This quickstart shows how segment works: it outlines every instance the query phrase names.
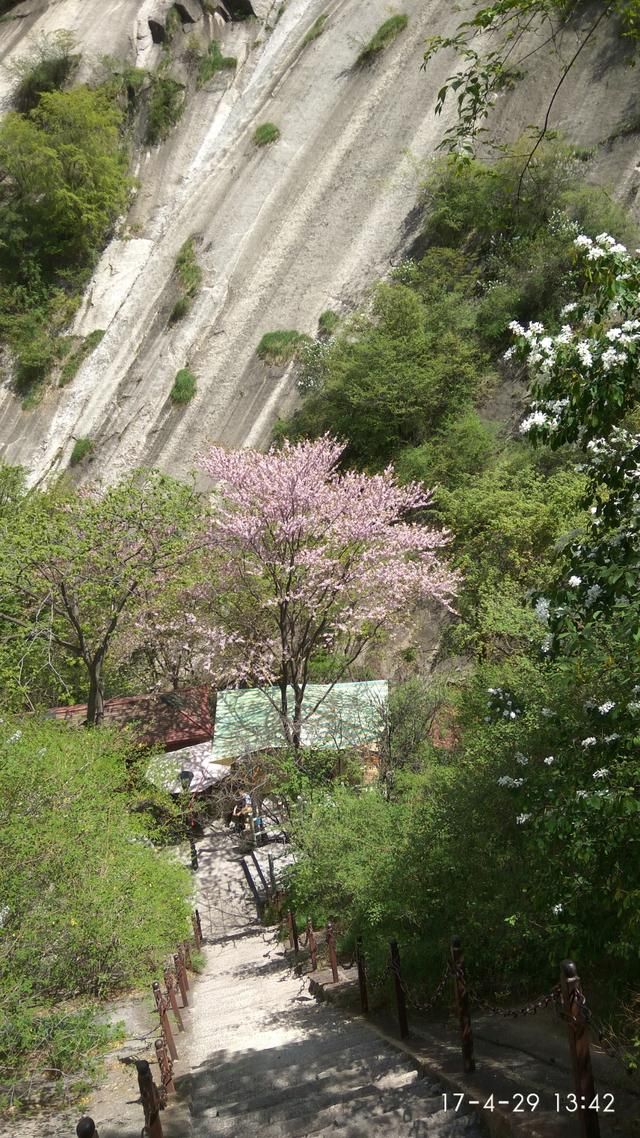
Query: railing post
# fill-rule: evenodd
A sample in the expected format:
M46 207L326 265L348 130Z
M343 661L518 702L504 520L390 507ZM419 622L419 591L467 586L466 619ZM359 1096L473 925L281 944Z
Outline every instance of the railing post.
M192 970L191 952L188 941L185 941L181 949L179 950L183 958L185 969L185 984L188 990L190 986L186 969Z
M268 858L270 885L272 897L275 898L277 893L277 886L275 874L274 859L273 855L269 853Z
M171 1055L173 1059L177 1059L177 1053L167 1013L167 1002L161 991L159 982L154 981L152 985L152 989L157 1009L159 1014L161 1029L166 1041Z
M254 864L257 873L259 877L266 896L268 897L269 893L269 889L268 884L254 850L250 850L250 856Z
M600 1138L600 1132L598 1115L595 1110L589 1110L589 1105L595 1097L595 1087L590 1056L588 1026L582 1011L585 1002L576 966L573 961L566 960L561 963L560 976L563 1009L568 1025L569 1044L578 1109L578 1116L582 1138Z
M336 950L334 925L332 921L328 921L326 928L326 939L329 952L329 956L332 973L333 982L337 983L339 978L338 973L338 968Z
M287 918L288 922L289 936L290 944L293 949L295 955L297 958L299 951L298 932L294 914L291 910L288 910Z
M245 859L240 859L240 863L254 900L256 906L257 914L259 921L262 917L262 905L258 891L252 877Z
M173 1063L165 1042L164 1038L157 1038L155 1042L156 1055L161 1076L161 1084L165 1095L175 1093L175 1086L173 1080Z
M317 942L313 928L311 918L308 918L307 923L307 941L310 953L312 967L312 971L317 970Z
M366 975L366 963L363 948L362 937L358 937L356 943L356 956L361 1007L363 1014L367 1015L369 1011Z
M154 1082L149 1064L146 1060L138 1060L136 1063L140 1095L144 1111L146 1138L163 1138L163 1133L159 1115L161 1105L159 1092Z
M463 953L460 938L456 936L451 940L451 957L454 981L454 991L460 1026L463 1069L465 1073L472 1073L475 1069L473 1042L469 1005L469 996L466 979Z
M99 1138L93 1119L88 1116L83 1116L78 1122L76 1129L76 1134L77 1138Z
M192 870L199 870L199 865L197 849L192 833L188 838L190 850L190 865Z
M165 969L164 975L165 984L170 1005L174 1015L179 1031L185 1030L181 1015L177 1003L175 992L175 978L173 972L169 969Z
M401 975L399 950L397 942L394 940L390 942L390 954L391 966L393 974L400 1035L401 1039L406 1038L409 1033L405 995Z
M191 919L196 947L199 951L202 947L203 942L202 931L198 911L196 909Z
M184 968L184 962L181 954L177 953L173 957L178 985L180 990L183 1008L188 1006L186 974Z

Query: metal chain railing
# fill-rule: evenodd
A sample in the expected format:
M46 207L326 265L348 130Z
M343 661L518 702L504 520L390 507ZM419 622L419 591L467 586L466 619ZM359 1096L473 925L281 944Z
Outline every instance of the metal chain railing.
M629 1056L624 1049L610 1038L611 1032L593 1012L589 1007L586 998L581 990L577 990L571 993L571 1002L577 1004L581 1018L603 1051L611 1058L621 1064L627 1074L633 1069ZM562 1018L569 1021L571 1017L568 1013L562 1012Z
M535 1015L540 1009L545 1009L552 1004L558 1012L561 1006L561 993L560 986L556 985L550 992L537 998L517 1008L502 1008L483 999L467 984L468 995L472 1003L488 1014L505 1018L518 1018L522 1016ZM457 970L459 980L461 971Z
M391 967L398 978L408 1004L417 1011L423 1013L429 1013L439 1001L443 994L448 981L450 981L452 974L451 964L447 960L442 976L432 994L428 999L421 999L413 992L402 978L399 969Z

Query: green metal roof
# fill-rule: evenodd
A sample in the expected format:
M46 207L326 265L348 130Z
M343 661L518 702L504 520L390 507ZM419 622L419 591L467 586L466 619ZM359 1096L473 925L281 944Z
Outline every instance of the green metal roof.
M388 682L383 680L331 685L307 684L303 706L302 745L321 748L343 749L355 746L375 746L379 743L388 696ZM279 688L273 687L262 689L225 690L217 694L215 725L212 757L214 762L228 761L257 750L282 746L284 738L276 706L280 696ZM289 689L290 708L293 705L293 690Z

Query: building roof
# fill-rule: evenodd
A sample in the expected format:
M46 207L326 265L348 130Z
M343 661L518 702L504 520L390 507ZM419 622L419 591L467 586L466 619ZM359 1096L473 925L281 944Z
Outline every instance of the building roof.
M302 745L340 750L352 747L376 747L379 742L388 698L387 680L329 685L307 684L303 706ZM217 693L215 730L212 753L213 762L227 762L255 751L283 746L283 737L279 716L272 700L277 703L280 695L278 687L221 691ZM293 704L293 692L290 688L289 699Z
M180 776L181 772L190 772L192 777L188 785L188 794L198 794L205 791L230 773L230 765L214 763L212 755L211 741L152 757L145 776L152 784L173 794L179 794L184 788Z
M214 726L211 689L206 686L175 691L131 697L120 697L106 700L104 706L104 723L111 726L136 725L140 741L148 745L159 743L164 745L167 751L203 743L212 738ZM48 714L57 719L79 726L86 723L87 704L51 709Z

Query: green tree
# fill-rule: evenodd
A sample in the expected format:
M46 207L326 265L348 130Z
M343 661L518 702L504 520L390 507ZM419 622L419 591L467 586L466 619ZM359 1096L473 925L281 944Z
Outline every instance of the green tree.
M191 487L154 472L147 474L134 473L122 483L97 496L58 489L48 493L32 492L15 518L2 522L4 549L0 570L0 619L12 628L23 652L44 646L54 668L60 654L82 663L88 690L88 724L100 723L103 713L104 665L113 640L124 621L152 589L159 591L185 561L194 545L200 499Z
M466 342L456 331L429 325L429 311L415 291L401 283L379 285L375 291L370 315L360 314L344 325L322 351L320 363L313 357L316 389L293 424L294 432L320 434L328 431L349 440L348 457L359 464L383 464L402 444L418 444L440 424L452 406L464 407L478 389L479 375L486 363L475 344Z
M26 118L11 111L0 125L0 173L1 179L0 262L5 279L28 283L33 279L49 279L53 273L72 274L90 267L112 224L127 204L130 183L127 174L127 160L120 135L121 113L105 91L81 86L69 91L43 93L38 104Z

